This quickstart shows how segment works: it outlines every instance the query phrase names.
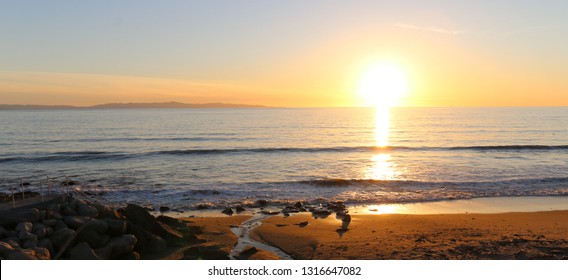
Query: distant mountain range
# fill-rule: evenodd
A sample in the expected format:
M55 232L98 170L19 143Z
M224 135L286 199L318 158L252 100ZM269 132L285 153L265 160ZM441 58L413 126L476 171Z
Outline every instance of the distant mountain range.
M268 108L270 107L259 105L236 104L222 103L214 103L192 104L176 102L163 102L159 103L110 103L91 106L81 106L59 105L8 105L0 104L0 110L22 110L45 109L139 109L162 108Z

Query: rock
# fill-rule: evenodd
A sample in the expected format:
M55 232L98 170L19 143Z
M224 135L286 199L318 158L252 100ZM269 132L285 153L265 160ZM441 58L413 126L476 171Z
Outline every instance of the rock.
M246 211L246 210L245 208L241 206L237 206L236 209L235 207L236 213L240 213Z
M115 236L125 234L127 229L127 222L123 220L107 218L100 219L103 221L107 224L108 230L107 228L107 233L112 236Z
M58 249L69 239L75 234L75 231L71 229L67 228L63 228L54 232L51 237L51 241L52 241L54 248Z
M37 236L35 234L28 232L20 232L18 238L23 241L26 240L36 239L37 241Z
M107 245L107 246L111 248L111 255L110 253L111 258L116 258L121 256L134 250L134 248L137 242L137 240L135 236L131 234L126 234L119 237L113 237Z
M119 213L109 206L97 203L90 204L97 209L99 219L100 218L120 219L123 218Z
M78 233L76 239L77 242L84 242L88 243L90 247L94 248L98 248L103 247L109 240L110 238L111 237L105 234L102 234L92 229L86 228L85 228L77 232Z
M347 229L351 221L351 216L349 214L345 214L344 218L342 220L342 224L341 228L343 229Z
M68 226L61 220L56 220L56 223L54 227L53 226L54 231L57 231L61 229L68 228Z
M135 245L135 250L143 253L148 252L154 252L152 253L163 251L167 246L167 242L161 237L152 233L145 229L141 227L130 222L128 222L128 228L127 232L135 236L137 240L136 247Z
M300 227L305 227L310 223L307 221L305 221L300 223L297 225Z
M94 218L98 217L98 211L96 207L89 205L79 205L77 209L77 214L81 216L84 216Z
M2 226L0 226L0 239L1 239L7 236L8 231Z
M196 207L197 210L204 210L209 208L209 205L207 204L198 204Z
M246 260L248 259L253 255L259 251L257 248L249 246L242 251L240 253L236 258L240 260Z
M8 244L14 248L21 248L19 241L19 238L15 237L9 237L11 238L6 238L2 240L4 242Z
M300 209L304 208L304 206L302 202L300 201L299 201L295 203L294 206L295 208Z
M176 230L167 225L157 221L155 217L150 214L143 208L137 205L129 204L123 211L124 216L132 223L142 227L148 231L165 239L176 240L184 236Z
M69 258L73 260L99 260L101 259L87 243L83 242L82 242L73 247L69 253Z
M14 230L7 230L5 233L6 238L11 237L18 237L18 232Z
M5 258L7 257L9 253L13 252L15 249L13 246L8 243L1 241L0 242L0 255Z
M77 214L75 210L74 210L70 207L65 207L61 210L61 214L65 217L66 216L76 216Z
M43 224L49 227L54 227L56 225L57 221L56 219L46 219L42 221Z
M169 212L171 210L170 207L165 206L161 206L160 208L159 206L159 211L163 213L164 212Z
M46 215L45 219L56 219L56 217L61 217L60 213L61 205L57 203L52 203L54 204L49 205L46 210Z
M33 225L31 222L21 222L16 225L15 230L19 232L19 233L24 232L28 232L28 233L32 231Z
M37 247L38 242L37 238L35 239L29 239L22 242L22 248L27 249L29 249Z
M48 227L44 227L46 228L40 228L34 231L33 234L35 234L39 240L40 239L46 237L48 234ZM52 229L51 232L53 231Z
M167 225L173 228L187 227L186 226L186 224L182 221L178 219L166 216L161 215L156 218L157 221Z
M45 248L36 247L32 249L35 253L35 257L40 260L50 260L51 258L51 254L49 250Z
M233 214L233 210L230 208L229 207L225 208L222 212L224 214L229 215L229 216Z
M86 206L87 204L84 200L76 198L72 198L68 205L69 208L77 212L78 212L79 208L83 206Z
M37 260L37 258L35 256L35 251L34 251L30 249L25 249L27 250L15 251L11 252L6 258L8 260Z
M267 200L259 199L261 200L257 200L255 203L255 206L258 207L264 207L268 205L269 204Z
M29 209L12 209L4 211L0 211L0 226L7 226L16 225L19 223L26 222L35 223L39 221L39 210L35 208L31 208Z
M315 217L323 219L327 218L332 213L328 210L314 210L316 211L312 212L312 215Z
M107 224L104 221L83 216L67 216L63 218L63 222L71 228L76 230L83 226L85 230L89 229L95 231L99 233L105 233L108 228Z
M51 240L47 238L44 238L39 240L37 246L43 248L47 249L53 257L55 254L55 250L53 246L53 244Z
M46 210L39 210L38 214L38 218L40 222L44 220L46 217Z
M140 258L141 258L139 253L135 251L132 251L122 255L119 259L122 260L140 260Z

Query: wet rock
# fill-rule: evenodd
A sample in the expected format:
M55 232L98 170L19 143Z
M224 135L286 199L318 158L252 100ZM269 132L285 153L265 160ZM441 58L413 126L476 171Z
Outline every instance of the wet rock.
M150 252L152 253L157 252L164 250L167 246L167 242L161 237L155 234L154 234L143 228L128 221L128 226L127 233L131 234L135 236L137 240L137 242L135 246L135 250L143 253Z
M4 242L8 244L14 248L21 248L20 241L19 243L19 238L15 237L10 237L2 240Z
M82 242L78 244L69 252L69 258L73 260L99 260L101 259L87 243L83 242Z
M123 219L121 218L123 218L121 214L120 214L115 210L109 206L98 203L94 203L90 205L94 207L97 209L99 219L100 218Z
M39 240L37 246L42 248L46 248L50 253L52 256L55 255L55 250L53 246L53 244L51 240L47 238L44 238Z
M57 217L61 217L60 212L61 205L57 203L52 203L54 204L49 205L46 210L46 215L45 219L56 219Z
M209 208L209 205L207 204L198 204L196 207L197 210L204 210Z
M69 239L75 234L75 231L71 229L67 228L63 228L54 232L51 237L51 240L53 244L54 248L59 248Z
M236 213L240 213L246 211L246 210L245 208L241 206L237 206L236 209L235 207Z
M161 213L168 212L171 210L170 207L165 206L161 206L160 208L159 206L159 210Z
M257 200L255 203L255 206L258 207L264 207L268 205L269 204L267 200L259 199L261 200Z
M167 225L157 221L155 217L150 214L143 208L136 205L130 204L124 209L123 213L131 223L142 227L147 230L151 233L155 234L167 240L176 240L184 236L176 230Z
M109 241L110 237L106 234L102 234L92 229L86 228L78 232L76 239L77 242L85 242L89 244L91 248L97 248L102 247Z
M28 232L20 232L18 238L23 241L27 240L31 240L33 239L37 240L37 236L35 234Z
M221 212L224 214L228 215L232 215L234 213L232 209L228 207L226 208Z
M250 247L245 248L236 258L240 260L245 260L249 259L252 255L260 251L255 247L252 247L248 246Z
M77 214L81 216L84 216L94 218L98 217L98 212L97 208L91 205L79 205L77 209Z
M61 214L65 217L66 216L76 216L77 214L75 210L74 210L70 207L66 207L61 210Z
M328 210L315 210L312 214L314 217L324 219L328 217L332 213Z
M35 223L39 221L39 210L35 208L31 208L29 209L12 209L5 211L0 211L0 226L7 226L16 225L19 223L26 222Z
M295 203L294 206L295 208L300 209L304 208L304 206L302 202L300 201L299 201Z
M185 227L186 227L186 224L182 221L171 217L165 216L161 215L163 216L158 216L156 219L157 221L167 225L174 228Z
M310 223L307 221L302 222L298 223L298 226L301 227L305 227Z
M37 238L33 239L28 239L23 241L21 247L25 249L33 248L37 247L38 242Z
M0 226L0 239L1 239L7 236L8 231L2 226Z
M33 225L31 222L21 222L16 225L15 230L20 233L23 232L28 232L28 233L32 231Z

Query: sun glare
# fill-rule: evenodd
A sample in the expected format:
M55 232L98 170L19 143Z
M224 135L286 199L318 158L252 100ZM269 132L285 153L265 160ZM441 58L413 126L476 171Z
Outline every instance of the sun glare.
M366 105L376 107L388 107L398 105L402 96L408 91L408 83L404 71L395 64L387 63L378 63L368 68L362 75L359 80L357 92L363 99Z

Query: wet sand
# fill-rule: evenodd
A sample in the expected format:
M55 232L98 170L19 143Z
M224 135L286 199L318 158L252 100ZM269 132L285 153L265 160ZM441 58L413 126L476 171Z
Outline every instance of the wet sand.
M251 232L251 237L279 248L296 259L474 259L568 259L568 211L548 211L544 212L534 212L491 214L446 214L424 215L391 214L371 215L367 214L353 215L347 231L340 230L341 222L332 215L325 219L314 219L310 214L300 214L285 218L280 216L265 219L262 225Z

